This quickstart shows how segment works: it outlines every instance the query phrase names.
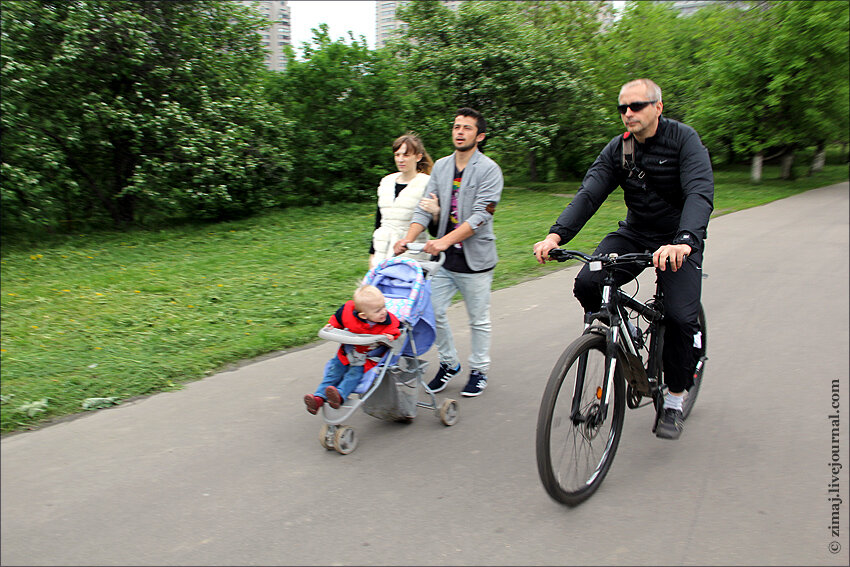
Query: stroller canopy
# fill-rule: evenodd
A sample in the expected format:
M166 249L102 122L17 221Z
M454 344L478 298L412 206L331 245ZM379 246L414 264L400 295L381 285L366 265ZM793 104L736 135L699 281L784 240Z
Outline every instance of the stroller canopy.
M431 297L430 282L426 279L419 263L409 258L392 257L383 261L369 271L364 279L364 283L374 285L386 296L387 309L400 320L409 324L411 331L401 354L412 356L418 356L430 349L436 337L434 316L430 298Z

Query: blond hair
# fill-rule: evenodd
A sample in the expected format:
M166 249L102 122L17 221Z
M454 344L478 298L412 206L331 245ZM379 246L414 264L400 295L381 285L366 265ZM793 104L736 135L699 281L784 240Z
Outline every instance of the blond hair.
M378 299L383 299L384 297L383 293L376 287L372 285L366 284L358 287L353 294L354 306L359 311L363 311L364 305Z

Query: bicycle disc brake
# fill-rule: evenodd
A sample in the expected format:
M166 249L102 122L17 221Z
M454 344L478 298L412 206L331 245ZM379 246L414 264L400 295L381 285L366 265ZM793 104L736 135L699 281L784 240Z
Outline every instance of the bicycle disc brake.
M598 433L602 424L600 409L601 410L600 405L596 404L589 408L584 421L581 425L580 428L581 435L588 441L592 441Z

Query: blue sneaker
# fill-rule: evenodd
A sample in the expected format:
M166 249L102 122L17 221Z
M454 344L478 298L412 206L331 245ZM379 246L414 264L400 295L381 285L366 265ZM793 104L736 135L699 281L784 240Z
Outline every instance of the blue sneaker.
M472 397L480 395L487 386L487 375L477 370L473 369L470 373L469 379L466 385L462 390L461 395L467 397Z
M445 389L450 380L461 371L461 366L459 362L455 368L450 368L446 363L440 363L440 369L434 378L428 385L429 390L434 393L440 392Z

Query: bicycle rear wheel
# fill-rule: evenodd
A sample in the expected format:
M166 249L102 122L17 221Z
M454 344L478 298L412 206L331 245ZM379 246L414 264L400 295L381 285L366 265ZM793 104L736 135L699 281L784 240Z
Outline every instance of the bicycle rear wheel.
M702 382L704 372L707 348L707 327L705 313L701 304L698 317L699 329L699 344L695 341L695 356L698 366L694 376L694 381L685 398L682 409L683 415L683 419L687 419L696 401Z
M553 499L569 506L576 506L594 493L609 470L618 446L623 424L625 404L624 380L618 364L615 370L614 387L608 389L609 399L607 416L603 419L601 413L601 393L605 378L605 337L598 334L586 334L574 341L563 353L550 375L539 410L536 437L536 452L539 475L546 490ZM574 394L580 401L575 419L570 418Z

